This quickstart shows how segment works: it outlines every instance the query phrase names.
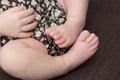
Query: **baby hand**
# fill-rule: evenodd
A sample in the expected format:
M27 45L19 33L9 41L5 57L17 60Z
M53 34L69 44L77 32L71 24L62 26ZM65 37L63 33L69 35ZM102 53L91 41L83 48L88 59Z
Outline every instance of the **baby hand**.
M33 33L29 31L35 28L37 24L37 23L38 22L34 21L35 17L34 10L32 8L28 9L26 9L23 7L17 6L19 7L15 7L5 11L0 14L0 35L5 36L15 37L24 38L32 36Z

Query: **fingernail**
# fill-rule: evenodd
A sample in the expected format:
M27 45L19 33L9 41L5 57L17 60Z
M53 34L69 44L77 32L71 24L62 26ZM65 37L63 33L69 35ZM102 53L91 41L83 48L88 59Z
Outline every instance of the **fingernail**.
M34 11L34 9L33 8L29 8L29 10Z

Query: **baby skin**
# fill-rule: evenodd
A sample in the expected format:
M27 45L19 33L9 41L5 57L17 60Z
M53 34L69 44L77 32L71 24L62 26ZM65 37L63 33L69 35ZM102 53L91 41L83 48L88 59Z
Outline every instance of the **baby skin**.
M11 75L12 75L19 78L26 80L45 80L53 78L57 76L58 76L62 75L79 66L80 65L93 55L97 49L99 44L98 37L93 33L88 32L90 31L85 30L83 31L82 31L76 41L71 48L66 54L59 56L54 57L47 54L47 50L41 42L37 41L36 40L31 38L23 39L16 40L8 42L5 46L3 46L0 52L0 62L1 66L5 71ZM18 65L20 66L15 66Z
M68 0L70 1L66 0L58 0L58 1L66 11L67 15L67 22L66 20L65 24L55 27L51 27L46 30L45 32L46 34L54 39L56 44L60 47L62 48L67 47L71 45L75 42L83 28L84 28L86 18L86 14L88 5L88 1L90 0L79 0L73 1L75 0Z
M16 25L12 24L11 23L11 28L14 26L18 25L19 20L23 22L26 22L25 24L18 26L19 27L14 29L17 31L17 36L15 33L10 35L8 35L8 31L6 31L6 35L16 37L25 38L11 41L7 43L1 48L0 53L0 64L3 69L8 73L18 78L20 78L26 80L44 80L53 78L57 76L62 75L77 67L84 62L90 57L94 54L97 49L99 43L98 38L94 33L90 33L90 32L86 30L82 31L83 27L84 27L88 0L76 0L76 1L73 5L73 0L68 1L66 0L58 0L58 1L65 9L67 13L67 20L64 24L57 27L51 27L46 30L45 33L49 36L53 38L60 48L61 46L61 48L70 46L72 43L73 45L67 53L63 55L54 57L49 55L48 54L47 50L44 45L40 42L34 39L28 37L32 35L31 33L26 34L28 30L28 26L30 31L32 29L36 26L37 23L35 22L31 23L31 25L28 25L28 21L27 23L25 19L30 19L30 22L34 21L35 16L34 15L34 11L31 9L28 10L20 9L20 11L16 13L23 11L22 14L21 13L23 19L19 18L17 20L18 20ZM2 36L4 34L5 30L8 30L7 27L8 25L2 25L6 27L7 28L5 29L4 30L2 26L0 30ZM30 13L26 16L23 15L24 10L26 14L27 13L29 12ZM14 31L12 28L13 31L9 31L9 33L14 32ZM8 20L4 20L10 22L11 20L10 21L7 19ZM16 18L15 19L13 18L16 22ZM18 30L16 29L20 29L20 31ZM21 36L21 32L23 33ZM19 16L18 14L15 15ZM2 21L1 25L3 23ZM14 9L15 10L16 12L16 9ZM20 66L15 66L18 65ZM70 36L69 34L70 32Z

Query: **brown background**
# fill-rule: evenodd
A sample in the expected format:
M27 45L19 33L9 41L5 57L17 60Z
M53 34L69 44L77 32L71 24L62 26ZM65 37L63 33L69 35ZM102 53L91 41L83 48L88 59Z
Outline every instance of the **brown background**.
M79 67L76 69L63 76L62 76L51 80L120 80L120 0L90 0L90 1L87 18L85 29L87 29L97 34L99 38L100 42L100 44L98 50L95 55ZM1 68L0 71L0 80L20 80L15 78L14 78L5 73Z

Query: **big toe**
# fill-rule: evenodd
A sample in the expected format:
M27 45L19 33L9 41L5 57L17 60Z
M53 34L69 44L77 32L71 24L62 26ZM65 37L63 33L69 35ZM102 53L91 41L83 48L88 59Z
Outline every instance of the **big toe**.
M55 31L55 28L53 27L51 27L47 29L46 28L45 33L48 35L50 35L51 32Z

